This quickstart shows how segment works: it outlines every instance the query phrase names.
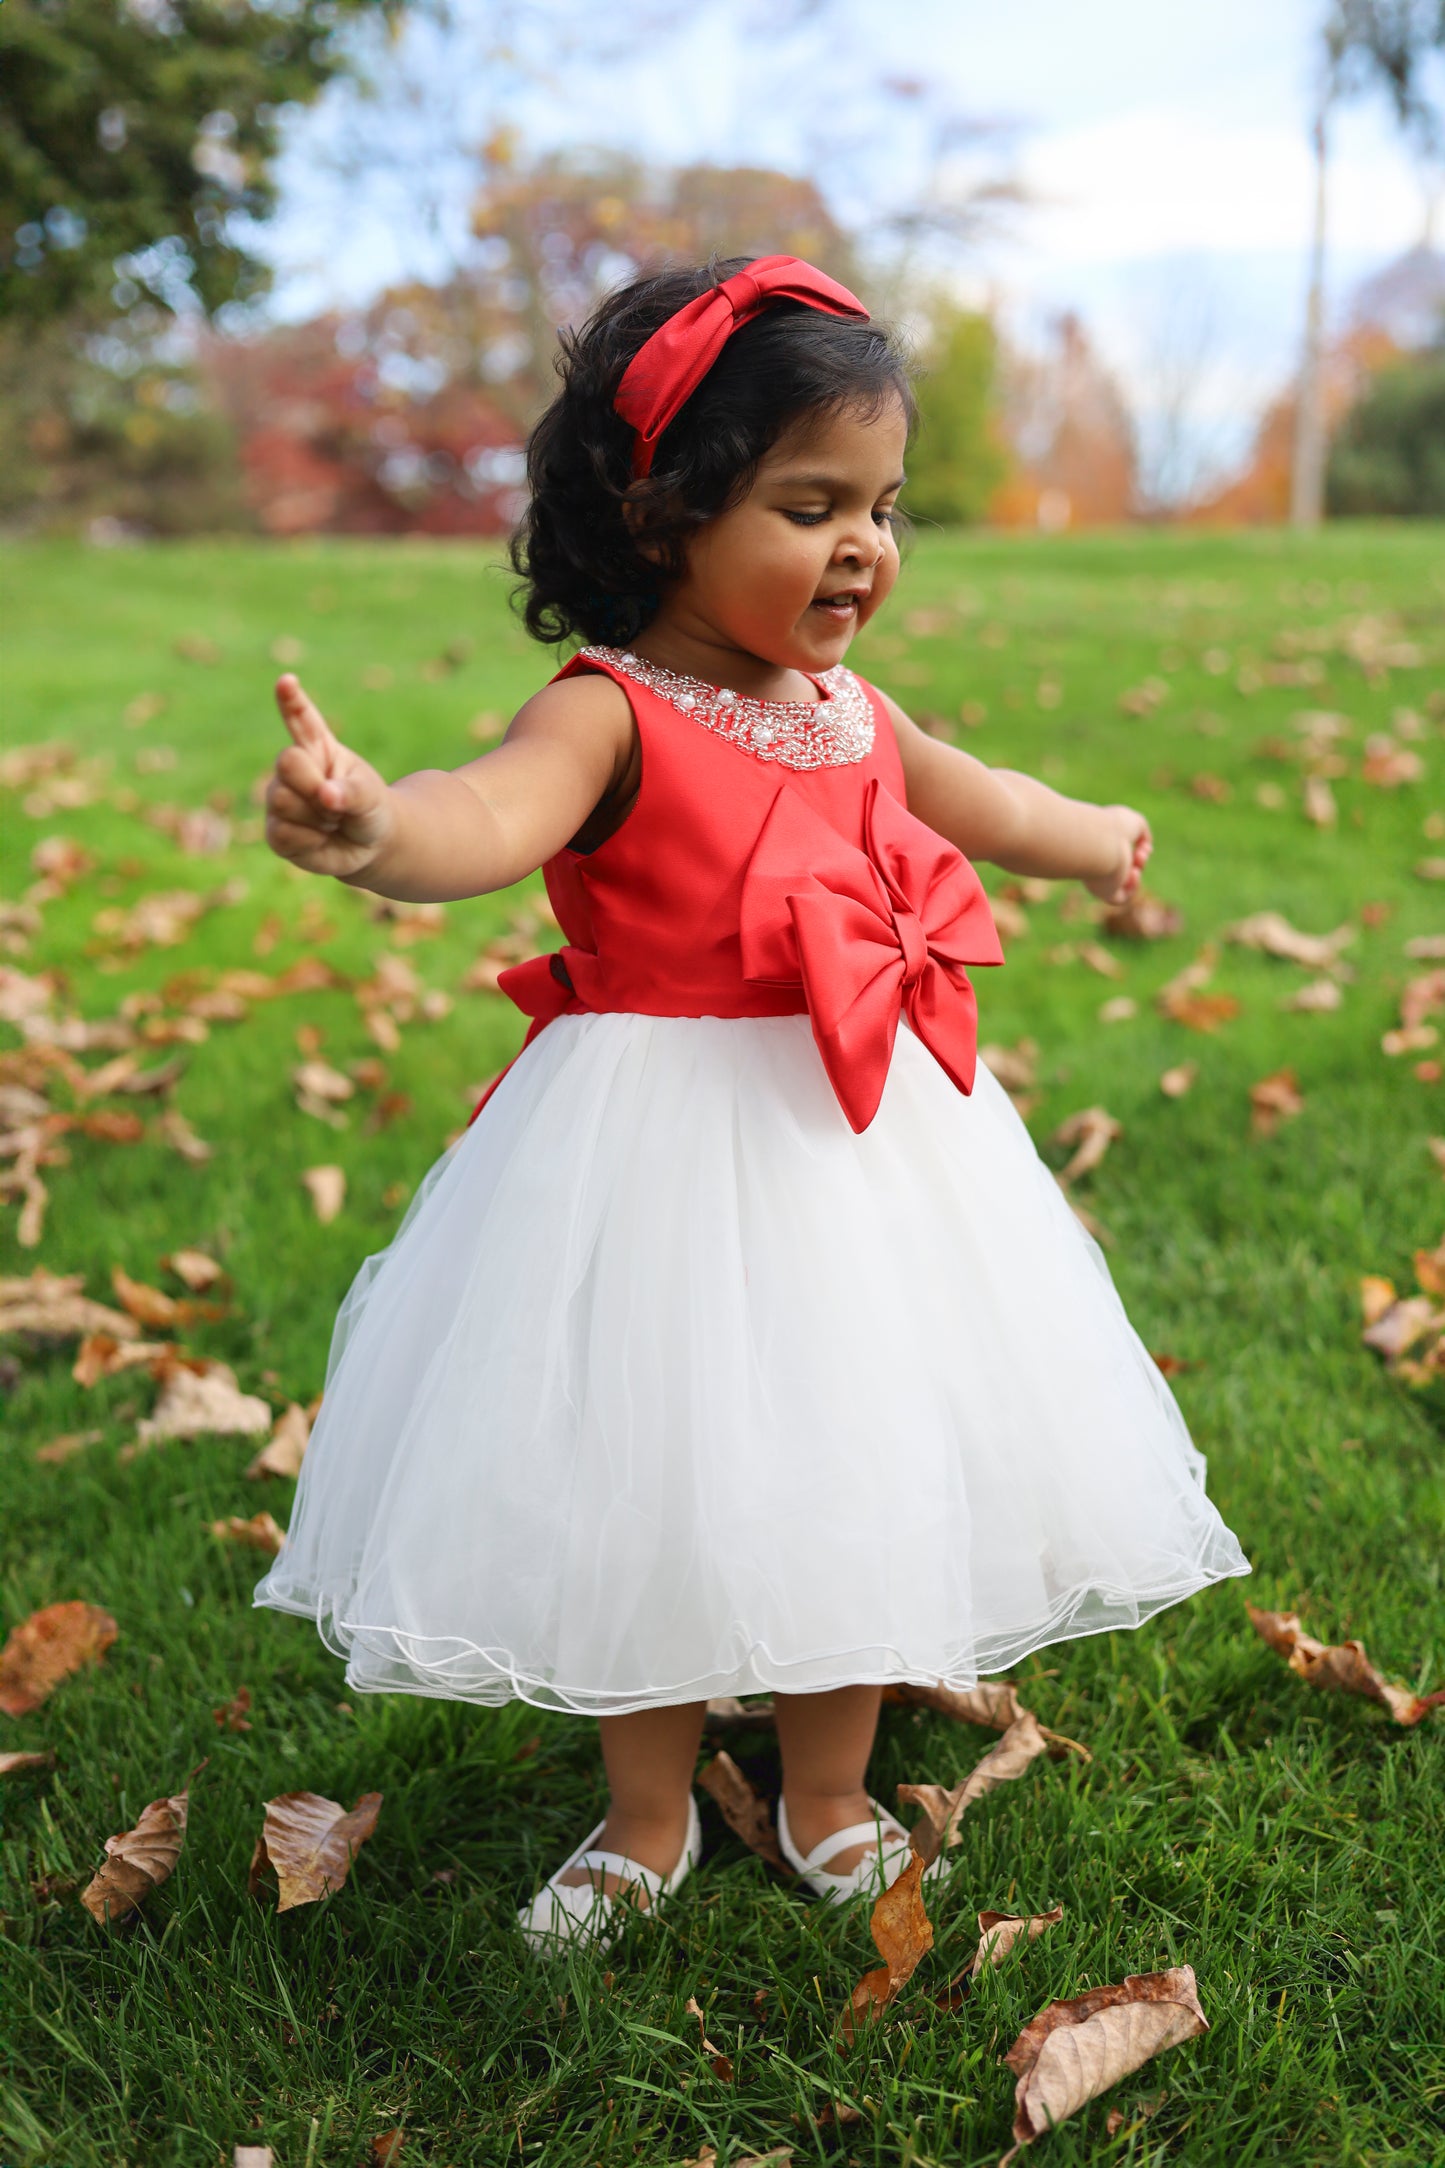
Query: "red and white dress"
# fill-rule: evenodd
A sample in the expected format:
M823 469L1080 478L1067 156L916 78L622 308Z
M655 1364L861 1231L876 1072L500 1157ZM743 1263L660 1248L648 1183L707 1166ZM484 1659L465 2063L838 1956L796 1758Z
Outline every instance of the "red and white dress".
M591 648L566 667L606 671L628 695L641 739L641 791L623 824L589 855L566 849L543 869L566 945L504 975L504 987L533 1020L524 1049L420 1185L389 1248L365 1260L342 1305L287 1543L255 1600L310 1617L346 1662L350 1687L608 1714L717 1695L883 1681L974 1683L1046 1644L1139 1621L1248 1563L1204 1491L1204 1466L1165 1382L1126 1318L1101 1253L1077 1222L1006 1094L975 1056L976 1006L966 967L1003 960L985 896L969 862L906 811L898 746L882 699L842 665L818 680L818 703L751 702L613 649Z

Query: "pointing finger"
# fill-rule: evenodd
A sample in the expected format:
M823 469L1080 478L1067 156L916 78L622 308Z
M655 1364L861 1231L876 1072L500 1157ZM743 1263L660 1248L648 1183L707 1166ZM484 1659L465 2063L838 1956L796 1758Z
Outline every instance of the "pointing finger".
M323 773L330 773L337 742L321 714L293 674L286 673L276 682L275 694L281 717L294 742L312 754Z

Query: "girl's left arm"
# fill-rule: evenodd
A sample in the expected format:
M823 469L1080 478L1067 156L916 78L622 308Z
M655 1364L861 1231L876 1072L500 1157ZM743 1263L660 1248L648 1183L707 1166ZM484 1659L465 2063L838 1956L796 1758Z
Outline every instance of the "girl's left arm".
M886 694L903 765L908 809L972 860L984 860L1016 874L1078 879L1105 903L1122 903L1136 892L1153 845L1149 824L1142 814L1125 805L1104 806L1063 796L1031 776L1016 771L991 768L973 756L923 733Z

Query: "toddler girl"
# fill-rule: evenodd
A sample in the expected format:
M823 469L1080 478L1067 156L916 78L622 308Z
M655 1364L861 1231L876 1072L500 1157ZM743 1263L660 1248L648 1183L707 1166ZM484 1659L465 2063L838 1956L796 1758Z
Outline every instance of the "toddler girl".
M523 1050L419 1187L388 1250L365 1260L341 1308L289 1538L256 1601L313 1617L355 1687L596 1714L610 1794L605 1818L520 1915L531 1943L615 1933L621 1889L644 1911L677 1888L700 1852L691 1783L707 1697L772 1692L783 1766L779 1844L810 1888L837 1900L891 1878L907 1858L906 1833L864 1787L885 1682L970 1684L1057 1640L1137 1623L1246 1562L1203 1491L1203 1463L1090 1242L977 1050L972 967L1003 960L974 859L1128 898L1152 846L1139 812L1079 802L933 740L843 661L898 579L895 518L914 406L899 352L851 293L794 258L644 276L612 295L562 350L562 387L529 441L530 504L514 547L534 636L584 644L482 759L387 781L333 734L292 676L277 687L290 737L268 789L267 840L286 859L396 899L465 899L542 869L565 943L501 979L531 1023Z

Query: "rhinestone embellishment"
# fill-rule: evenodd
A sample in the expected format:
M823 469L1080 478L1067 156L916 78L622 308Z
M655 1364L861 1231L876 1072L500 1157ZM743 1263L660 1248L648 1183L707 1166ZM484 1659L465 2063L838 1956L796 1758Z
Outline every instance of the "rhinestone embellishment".
M827 696L818 702L758 700L671 671L628 650L598 645L582 649L581 659L605 663L647 688L687 717L758 758L800 771L855 763L868 757L873 747L875 728L872 708L855 675L840 663L817 679Z

